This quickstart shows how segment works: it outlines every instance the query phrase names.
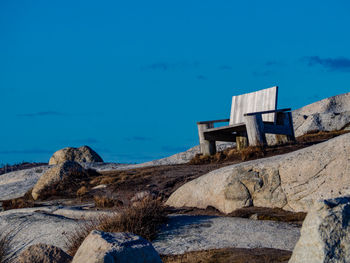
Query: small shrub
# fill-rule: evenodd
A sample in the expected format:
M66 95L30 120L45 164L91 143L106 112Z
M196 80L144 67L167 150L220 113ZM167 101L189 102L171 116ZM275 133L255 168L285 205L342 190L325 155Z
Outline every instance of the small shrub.
M96 229L98 225L98 223L100 219L86 221L78 226L80 227L69 233L66 237L65 243L68 248L67 253L72 256L74 256L76 252L84 240L92 230Z
M159 200L146 199L139 202L135 205L127 208L119 214L113 217L106 218L105 220L101 221L98 227L99 230L107 232L130 232L143 237L144 238L151 241L156 237L158 231L161 224L165 223L166 219L166 213L164 207Z
M94 229L107 232L130 232L152 241L156 236L161 225L166 222L166 213L165 208L158 199L148 199L138 203L137 205L129 207L110 216L104 216L88 222L75 231L66 236L66 244L68 248L68 253L73 257L77 250L88 234Z

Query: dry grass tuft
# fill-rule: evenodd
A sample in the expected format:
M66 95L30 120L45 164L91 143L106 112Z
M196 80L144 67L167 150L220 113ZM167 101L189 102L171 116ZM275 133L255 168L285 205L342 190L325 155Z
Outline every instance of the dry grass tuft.
M88 190L86 186L82 186L82 187L78 189L76 195L78 196L76 197L81 197L87 194L88 192Z
M101 219L98 219L94 220L86 221L78 226L80 227L66 235L66 246L68 247L67 254L74 256L80 246L84 240L92 230L97 229L98 224Z
M265 152L265 148L261 146L250 146L248 147L243 149L239 151L241 156L241 160L243 161L255 158L260 158L264 157L266 153Z
M104 208L110 208L115 206L117 201L112 198L105 195L94 195L93 197L95 205L95 207Z
M17 209L22 208L33 207L35 206L34 201L31 194L32 189L28 190L23 197L16 198L2 201L2 206L4 210Z
M250 207L242 208L236 210L226 216L234 217L249 218L253 215L256 215L258 220L266 220L286 222L292 222L301 225L304 220L306 216L306 213L302 212L292 212L284 210L280 208L255 207L254 206Z
M191 252L179 255L165 255L161 256L163 262L166 263L224 263L230 262L233 263L257 263L288 262L292 252L283 250L264 248L247 249L239 248L226 248L222 249L214 249Z
M226 161L245 161L247 160L261 158L265 156L266 152L265 153L265 148L263 147L258 146L254 147L249 146L249 147L239 150L235 148L230 148L211 156L206 155L198 154L193 158L190 160L189 164L194 165L206 164L211 163L222 163Z
M322 131L318 132L310 133L297 137L297 141L300 143L305 143L309 142L322 141L330 139L340 135L342 135L350 132L350 130L340 130L338 131L329 131L331 132Z
M135 205L127 208L119 214L113 217L108 217L101 221L98 227L99 230L107 232L130 232L143 237L148 240L153 240L156 236L159 229L160 225L166 222L166 214L165 209L161 202L157 199L146 199L139 202Z
M94 229L106 232L130 232L143 237L148 240L153 240L156 236L161 225L166 222L166 212L165 208L159 199L147 199L138 203L134 206L131 206L123 210L117 212L111 216L104 216L83 225L76 231L67 236L66 243L69 248L68 253L73 257L80 245L89 233Z

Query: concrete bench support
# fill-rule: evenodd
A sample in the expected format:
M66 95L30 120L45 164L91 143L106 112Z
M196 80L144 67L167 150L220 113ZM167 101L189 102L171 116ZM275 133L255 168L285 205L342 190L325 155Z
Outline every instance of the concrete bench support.
M250 147L251 146L262 146L267 144L266 139L266 137L264 131L264 125L261 114L255 114L257 115L253 115L245 116L245 121L247 132Z
M199 137L201 153L204 155L212 155L216 153L216 142L212 140L206 140L204 136L204 131L210 128L212 128L214 127L214 123L197 123Z
M294 130L293 126L292 113L290 112L278 112L276 115L276 121L277 125L282 125L285 127L287 127L287 129L289 132L289 134L287 135L280 134L276 134L276 140L278 144L284 144L290 142L294 142L295 140Z

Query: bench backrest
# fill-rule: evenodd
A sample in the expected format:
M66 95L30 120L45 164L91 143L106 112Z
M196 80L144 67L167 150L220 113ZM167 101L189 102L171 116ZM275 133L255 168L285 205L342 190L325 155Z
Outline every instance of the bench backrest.
M230 125L244 122L244 114L247 113L263 111L272 110L277 110L277 102L278 86L273 87L269 88L250 93L240 95L232 97L232 101L230 119ZM263 114L263 121L269 121L274 122L275 118L275 113L269 114Z

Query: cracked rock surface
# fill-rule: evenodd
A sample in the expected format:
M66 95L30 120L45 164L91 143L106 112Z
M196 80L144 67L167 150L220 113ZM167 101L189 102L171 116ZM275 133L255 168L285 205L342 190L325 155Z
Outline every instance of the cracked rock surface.
M225 213L229 213L239 208L250 206L276 207L295 212L307 212L315 200L332 198L346 194L350 194L350 134L346 134L325 142L290 153L282 155L242 163L225 167L211 172L185 184L175 191L167 201L167 205L177 207L193 207L204 208L212 206Z

